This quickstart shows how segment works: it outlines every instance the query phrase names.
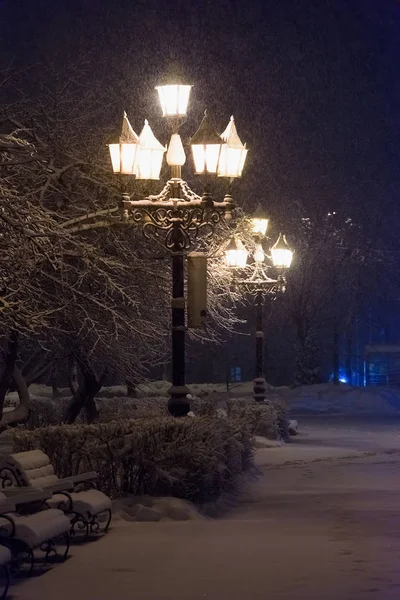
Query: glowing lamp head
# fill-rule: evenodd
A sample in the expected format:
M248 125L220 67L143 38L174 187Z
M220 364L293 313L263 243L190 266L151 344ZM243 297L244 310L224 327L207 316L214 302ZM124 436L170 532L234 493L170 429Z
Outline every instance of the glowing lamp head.
M229 243L226 249L226 260L228 267L237 268L245 268L247 263L248 253L242 241L238 238L232 238Z
M139 179L158 180L159 178L164 153L166 149L155 137L146 118L142 131L139 136L140 146L140 151L137 163L136 177Z
M126 111L124 112L122 130L117 142L109 144L109 148L112 165L114 173L131 174L135 174L140 153L140 143L139 138L133 129L127 117Z
M268 226L269 219L265 211L259 203L257 208L251 217L250 220L252 232L257 235L265 236Z
M242 143L238 135L233 115L230 120L230 121L221 136L223 143L221 150L218 168L218 176L223 177L236 178L241 177L248 150L245 144Z
M221 137L217 133L212 124L206 110L203 119L198 129L191 139L191 144L196 174L215 174L217 173L222 143Z
M182 117L186 116L190 93L192 85L172 84L157 86L156 88L158 92L163 115L166 117Z
M280 269L289 269L291 265L293 256L293 252L287 243L285 236L280 233L278 239L271 249L271 253L272 259L274 266Z

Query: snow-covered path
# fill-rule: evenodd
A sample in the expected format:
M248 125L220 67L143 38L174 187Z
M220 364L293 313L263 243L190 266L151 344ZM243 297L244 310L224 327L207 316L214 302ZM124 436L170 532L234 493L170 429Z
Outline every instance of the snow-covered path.
M185 522L135 523L118 522L105 538L84 547L73 547L73 558L45 575L12 587L12 598L35 600L54 597L58 600L108 599L129 600L227 600L260 599L309 600L400 599L400 436L394 423L337 422L326 419L323 426L313 420L300 428L304 433L292 444L282 449L258 451L258 461L263 471L262 477L247 488L238 507L223 519Z

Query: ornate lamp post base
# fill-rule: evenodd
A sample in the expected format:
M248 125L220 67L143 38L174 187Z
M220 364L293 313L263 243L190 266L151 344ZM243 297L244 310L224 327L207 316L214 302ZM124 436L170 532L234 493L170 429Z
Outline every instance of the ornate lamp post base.
M264 402L267 396L267 387L266 380L264 376L264 321L263 317L264 305L267 298L275 298L278 293L282 290L284 280L281 278L275 280L270 278L267 274L261 262L256 261L251 278L236 282L249 294L253 297L256 314L255 349L255 377L253 381L253 397L256 402Z
M170 398L168 402L168 411L172 416L177 417L186 416L190 410L190 400L186 397L190 392L189 388L185 385L181 386L172 385L167 392L170 394Z
M261 377L256 377L253 382L253 396L255 400L259 402L263 402L265 400L266 396L266 381L264 377L260 376Z

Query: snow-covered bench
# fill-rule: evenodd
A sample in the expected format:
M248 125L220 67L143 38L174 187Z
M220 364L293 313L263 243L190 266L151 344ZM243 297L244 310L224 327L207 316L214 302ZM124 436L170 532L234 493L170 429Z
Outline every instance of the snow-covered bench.
M34 551L40 550L44 553L46 561L56 556L64 560L68 554L70 542L70 521L63 511L56 509L37 510L37 506L42 504L51 497L51 493L40 490L31 492L8 495L0 492L0 565L4 567L11 561L14 567L20 568L27 562L29 575L33 572L35 561ZM33 507L31 512L24 514L18 514L17 509L28 506ZM59 539L62 543L63 552L57 553L57 543ZM2 593L4 599L9 585L9 574L7 568L7 575L6 590Z
M49 491L54 495L47 502L48 506L61 509L71 517L71 535L81 534L84 542L90 534L108 531L112 515L111 511L112 505L111 499L104 493L96 489L95 481L98 473L92 472L81 474L63 479L58 479L49 458L41 449L13 454L4 459L0 466L0 484L3 489L11 490L13 485L27 489L38 488ZM104 525L99 524L104 516Z

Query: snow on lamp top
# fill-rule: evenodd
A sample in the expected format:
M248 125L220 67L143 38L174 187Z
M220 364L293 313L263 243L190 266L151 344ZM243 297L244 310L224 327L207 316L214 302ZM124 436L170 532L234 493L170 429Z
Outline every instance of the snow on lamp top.
M181 138L178 133L172 133L170 141L168 146L167 157L167 162L169 166L184 166L186 159L186 157Z
M256 263L263 263L265 258L265 254L261 245L262 244L258 244L256 247L254 254L254 259Z
M221 136L224 143L222 146L220 156L218 168L218 176L223 177L236 178L241 177L248 150L245 144L242 143L238 135L233 115Z
M159 180L163 157L166 148L156 139L147 119L146 118L144 126L139 136L140 146L140 151L137 163L136 177L139 179L144 179Z

